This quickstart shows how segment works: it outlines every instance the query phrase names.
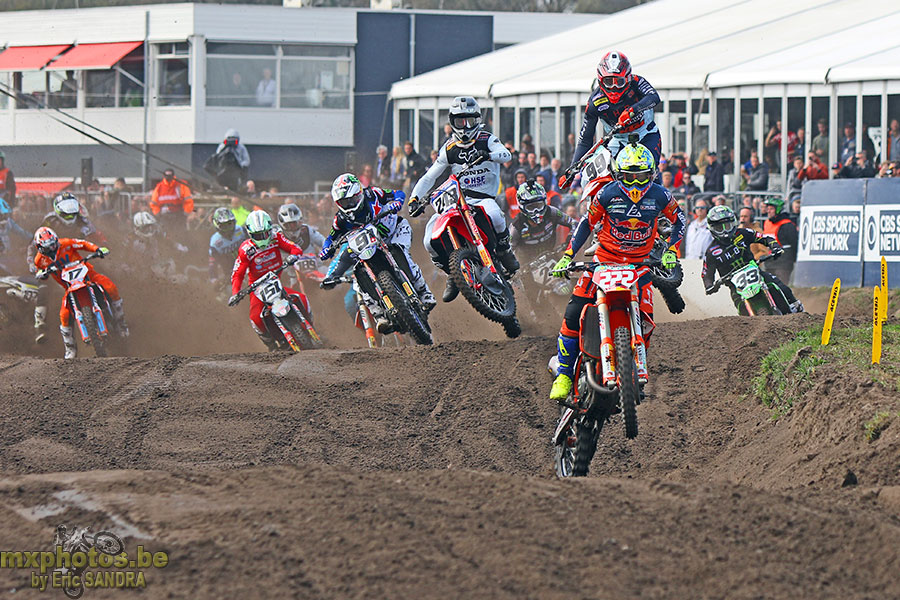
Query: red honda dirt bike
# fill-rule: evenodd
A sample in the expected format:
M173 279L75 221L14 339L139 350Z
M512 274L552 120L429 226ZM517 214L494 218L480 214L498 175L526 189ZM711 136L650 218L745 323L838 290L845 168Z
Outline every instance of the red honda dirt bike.
M596 302L585 305L580 318L579 351L575 364L573 390L566 402L552 440L556 450L555 467L559 477L585 476L594 454L602 427L615 414L623 412L626 438L633 439L639 434L636 407L640 402L642 387L649 379L645 337L655 326L639 309L638 279L659 262L653 258L639 264L626 264L573 262L565 269L567 274L585 270L592 273L592 283L596 285Z
M65 287L65 300L69 308L74 314L83 342L92 346L97 357L104 357L108 356L107 339L111 331L118 333L112 314L109 297L100 285L90 280L87 263L91 260L103 256L98 251L76 261L62 265L52 265L46 269L46 273L58 272Z
M229 302L229 306L236 306L247 294L254 293L264 305L261 316L268 332L280 349L290 349L296 352L303 350L322 347L323 342L310 321L306 317L297 297L288 295L278 275L286 268L293 265L299 257L290 254L279 268L267 273L236 294L233 300Z
M439 216L432 229L432 247L440 254L440 259L448 265L450 276L463 297L483 316L502 325L507 336L513 339L521 334L521 327L517 318L514 292L506 272L497 258L494 240L495 236L490 219L482 207L469 205L458 179L475 165L466 163L458 174L452 175L431 194L430 201Z

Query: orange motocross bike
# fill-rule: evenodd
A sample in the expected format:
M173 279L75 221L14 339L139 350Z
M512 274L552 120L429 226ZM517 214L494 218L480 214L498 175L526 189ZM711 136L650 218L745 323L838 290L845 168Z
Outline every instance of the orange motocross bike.
M639 309L638 280L658 263L658 259L649 258L640 264L628 264L573 262L566 269L567 274L582 271L592 272L591 279L596 288L596 302L585 305L580 318L579 353L575 363L573 390L566 401L552 440L555 446L555 468L559 477L585 476L596 449L602 427L614 414L623 413L626 437L633 440L638 434L637 406L640 402L642 387L649 379L645 337L655 326Z

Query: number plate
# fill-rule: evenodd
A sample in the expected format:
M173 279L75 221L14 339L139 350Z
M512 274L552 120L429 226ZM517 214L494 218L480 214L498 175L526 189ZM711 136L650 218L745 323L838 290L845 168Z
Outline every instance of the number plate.
M450 184L453 182L449 182L443 186L434 194L432 202L435 209L438 213L443 213L451 209L456 207L459 199L459 186Z
M60 277L69 284L72 284L83 280L86 276L88 272L88 267L83 264L76 265L66 268L61 272Z
M732 282L737 292L743 296L748 293L752 296L758 292L758 288L762 282L761 274L759 268L754 264L749 264L735 274L732 278Z
M268 273L265 277L266 281L257 287L254 292L256 296L266 304L272 304L283 296L283 287L279 278L272 273Z
M610 172L610 167L611 157L609 151L605 148L600 148L585 165L582 170L582 175L581 179L583 187L588 182L596 178L609 176Z
M595 270L592 279L593 283L605 292L621 289L628 289L637 281L638 277L636 270L632 267L624 265L617 265L609 269L601 267Z

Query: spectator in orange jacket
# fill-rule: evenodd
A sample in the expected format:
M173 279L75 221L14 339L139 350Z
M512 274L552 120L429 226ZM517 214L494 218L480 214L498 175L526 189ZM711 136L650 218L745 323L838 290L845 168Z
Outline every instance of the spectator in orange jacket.
M185 228L186 216L193 212L194 204L190 189L183 183L175 179L174 169L166 169L162 181L154 188L150 202L150 208L154 215L162 216L161 222L176 221L181 224L181 228Z

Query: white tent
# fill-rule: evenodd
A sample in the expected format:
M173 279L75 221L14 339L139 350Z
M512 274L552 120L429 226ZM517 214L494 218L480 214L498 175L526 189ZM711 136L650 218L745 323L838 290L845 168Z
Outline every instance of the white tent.
M900 117L900 5L894 0L659 0L611 15L605 20L478 57L393 84L391 92L395 107L395 134L415 139L424 147L430 132L437 143L442 108L453 95L474 95L490 110L495 129L518 141L528 132L545 151L560 155L568 133L577 131L580 109L586 101L599 58L609 49L619 49L629 57L636 73L646 77L660 92L663 102L657 115L666 151L700 152L706 148L737 149L741 158L754 148L764 153L767 129L781 119L792 132L800 128L814 135L816 121L865 123L877 144L890 119ZM830 127L829 162L838 158L838 127ZM776 165L784 165L788 149L782 146ZM862 144L863 126L857 126L857 145Z

